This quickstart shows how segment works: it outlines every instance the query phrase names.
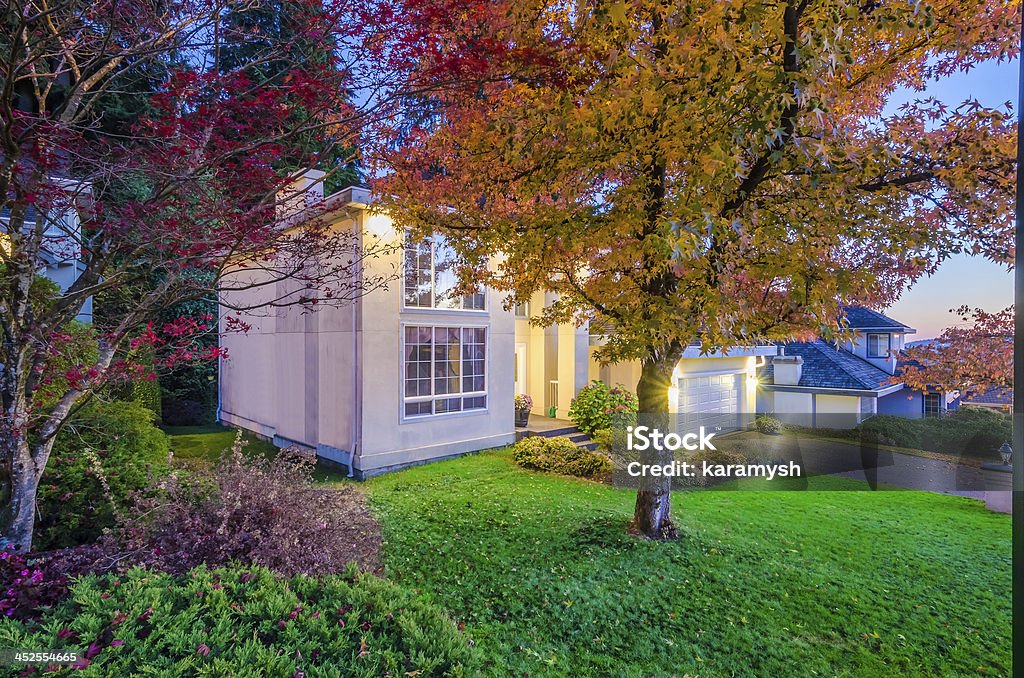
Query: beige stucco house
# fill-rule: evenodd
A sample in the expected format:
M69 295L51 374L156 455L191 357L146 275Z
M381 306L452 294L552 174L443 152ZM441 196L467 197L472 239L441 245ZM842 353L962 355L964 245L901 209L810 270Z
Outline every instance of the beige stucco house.
M507 309L504 296L488 288L467 296L455 296L450 252L440 237L413 243L394 227L387 215L373 210L367 189L352 187L320 201L315 209L340 230L351 230L361 242L396 243L393 253L368 260L363 275L401 273L384 289L377 289L345 308L324 307L312 313L293 306L246 315L247 333L226 333L227 311L221 314L221 342L230 356L220 365L220 421L270 438L280 445L296 444L315 450L320 457L342 464L360 478L400 467L512 443L515 437L513 397L517 392L532 395L535 416L565 418L573 396L593 378L635 388L640 366L632 364L601 366L592 357L600 337L591 337L587 326L531 326L528 316L552 299L538 292L528 303ZM740 427L755 410L756 371L776 347L760 347L727 355L701 356L696 348L689 350L677 368L671 403L682 412L702 411L713 420L700 422L725 429ZM282 294L265 288L245 294Z

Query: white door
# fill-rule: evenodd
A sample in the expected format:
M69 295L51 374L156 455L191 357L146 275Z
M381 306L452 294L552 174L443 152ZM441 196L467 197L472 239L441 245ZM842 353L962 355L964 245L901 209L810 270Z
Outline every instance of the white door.
M527 343L516 343L514 355L514 390L515 394L523 394L527 393L526 374L527 363L526 361Z
M678 388L679 392L677 410L679 414L677 424L680 430L695 431L697 427L703 426L710 431L725 431L734 430L740 427L740 391L742 384L741 375L733 374L696 376L679 379Z

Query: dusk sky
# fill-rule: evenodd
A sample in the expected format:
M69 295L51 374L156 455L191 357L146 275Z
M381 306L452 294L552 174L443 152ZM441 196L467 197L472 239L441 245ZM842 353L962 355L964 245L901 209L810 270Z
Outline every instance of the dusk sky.
M1007 268L979 257L960 255L948 259L932 277L921 280L897 302L887 310L886 314L919 330L912 340L930 338L939 334L944 328L957 323L959 317L947 311L963 304L995 311L1013 304L1013 274ZM934 83L923 93L908 91L899 93L889 102L888 111L895 112L898 106L915 98L934 97L950 105L956 105L969 98L977 98L983 105L995 107L1011 100L1016 111L1019 70L1019 63L1015 60L1000 64L988 63L965 74L958 74Z

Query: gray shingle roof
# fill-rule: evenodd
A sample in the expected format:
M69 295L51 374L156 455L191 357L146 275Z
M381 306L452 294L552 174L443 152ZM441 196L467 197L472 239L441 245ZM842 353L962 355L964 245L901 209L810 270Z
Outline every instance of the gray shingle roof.
M840 309L840 319L844 319L851 329L881 329L886 328L911 330L913 329L876 311L860 306L845 306Z
M840 349L822 340L817 340L812 342L791 342L780 345L784 348L786 356L800 356L803 360L802 371L799 386L835 389L877 390L889 386L891 375L885 371L845 350ZM772 384L774 380L774 370L769 360L767 365L759 369L758 376L763 384Z
M990 387L983 392L971 391L957 399L962 403L970 404L972 403L1002 405L1012 405L1012 389L1005 387Z

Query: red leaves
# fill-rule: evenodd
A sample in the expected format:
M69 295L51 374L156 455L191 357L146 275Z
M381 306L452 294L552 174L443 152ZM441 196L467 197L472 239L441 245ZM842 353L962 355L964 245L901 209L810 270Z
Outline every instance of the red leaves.
M971 389L979 394L994 386L1012 386L1013 379L1013 306L993 313L964 306L954 310L961 318L961 325L948 328L932 343L906 349L902 358L902 370L896 380L920 390L935 386L947 391Z

